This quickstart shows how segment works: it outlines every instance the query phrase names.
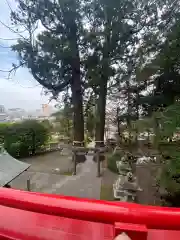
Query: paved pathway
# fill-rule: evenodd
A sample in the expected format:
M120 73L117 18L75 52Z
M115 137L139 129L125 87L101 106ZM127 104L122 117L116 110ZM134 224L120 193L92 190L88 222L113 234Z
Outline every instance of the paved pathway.
M11 183L12 187L19 189L26 189L27 185L27 179L31 178L31 187L32 191L33 191L58 194L86 198L96 199L100 199L101 179L97 177L97 164L93 160L93 156L86 156L87 160L83 163L77 165L77 176L65 176L57 174L52 174L52 165L49 169L42 160L41 167L37 167L32 164L32 166L28 171L23 173L16 179ZM53 168L57 167L59 163L58 162L52 162ZM94 147L93 142L88 147ZM49 158L48 156L47 163Z
M73 196L81 197L83 198L100 199L101 180L102 179L97 177L97 165L93 160L93 156L86 156L87 159L84 164L83 162L80 166L76 176L68 176L63 180L60 181L53 185L51 189L46 189L46 192L66 195ZM93 147L93 143L92 142L89 146L89 147Z

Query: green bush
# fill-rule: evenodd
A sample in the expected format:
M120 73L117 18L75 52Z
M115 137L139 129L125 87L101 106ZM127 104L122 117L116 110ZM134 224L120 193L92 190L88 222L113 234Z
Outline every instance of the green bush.
M163 158L164 156L163 166L161 170L161 173L157 181L161 189L165 190L165 194L164 192L161 197L163 205L167 206L176 207L180 207L179 197L180 195L180 156L179 141L175 143L167 143L165 146L161 145L161 150Z
M26 157L30 155L34 155L37 151L41 149L42 145L46 145L45 144L48 140L48 130L44 125L39 122L35 120L29 120L22 122L13 124L7 127L4 136L4 147L12 156L21 158L22 157Z
M89 143L93 141L92 140L90 136L88 135L90 134L85 134L84 140L85 144L85 146L88 146Z
M12 125L11 123L0 123L0 144L3 144L4 142L5 135L8 127Z
M8 152L11 153L12 156L18 157L20 154L21 144L23 143L19 142L15 142L17 143L12 143L9 147Z
M107 139L106 142L106 146L107 146L109 150L113 151L115 148L117 144L117 141L115 139L111 138L109 139Z
M118 173L118 170L116 165L116 161L120 161L122 156L122 153L118 152L117 152L113 154L109 156L108 156L107 160L107 164L109 169L110 170L115 173Z
M41 123L46 129L47 127L47 129L49 132L53 130L53 126L49 120L45 119L46 120L41 121Z

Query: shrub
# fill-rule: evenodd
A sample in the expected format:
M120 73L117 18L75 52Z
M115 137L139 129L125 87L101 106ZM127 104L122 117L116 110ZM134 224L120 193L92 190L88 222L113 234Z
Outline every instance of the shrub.
M172 144L168 144L170 145L166 147L166 153L163 167L161 172L160 179L158 179L158 182L161 188L165 190L165 192L162 196L163 204L167 206L179 207L180 205L179 199L180 193L180 153L179 149Z
M92 143L92 141L91 137L87 134L86 133L84 138L85 146L87 146L91 141Z
M53 126L49 120L46 119L42 121L41 123L46 129L47 127L47 129L49 132L53 130Z
M107 139L106 144L107 147L112 151L113 151L117 144L117 141L115 139L111 138L112 139Z
M21 144L23 143L20 142L15 142L17 143L13 143L9 146L8 151L12 156L17 157L20 155Z
M13 124L8 127L7 128L4 137L4 146L7 151L10 154L15 157L26 157L30 155L34 155L41 147L43 145L47 142L48 138L48 129L42 124L35 120L29 120L22 122Z
M7 129L10 125L13 125L10 123L0 123L0 144L3 144L4 143L4 139Z
M117 167L116 162L121 160L122 154L123 153L117 152L113 154L109 156L108 156L107 160L107 164L109 169L110 170L115 173L118 173L118 171Z

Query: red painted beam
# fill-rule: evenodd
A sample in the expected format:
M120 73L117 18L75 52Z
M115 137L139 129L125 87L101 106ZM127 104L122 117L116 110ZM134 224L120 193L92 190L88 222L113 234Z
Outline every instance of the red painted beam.
M146 226L144 225L132 224L126 223L122 223L118 222L117 224L116 222L114 228L115 232L115 236L116 236L124 232L131 238L129 239L136 240L147 240L148 238L148 230Z
M180 231L154 230L148 230L148 236L146 237L146 227L133 224L128 224L116 223L115 226L109 224L97 223L86 221L71 219L38 213L36 213L19 209L2 206L0 204L0 239L3 240L57 240L61 239L66 240L113 240L114 236L124 231L130 236L132 240L143 240L146 238L146 240L180 240Z
M176 230L180 230L180 209L176 208L169 208L149 206L144 206L136 204L130 204L121 202L117 203L102 201L94 200L82 199L71 197L65 197L54 195L32 193L16 190L0 188L0 204L6 206L46 214L66 217L74 219L79 219L89 221L99 222L113 224L116 222L139 224L145 225L149 228L153 229Z
M107 224L90 222L79 220L69 219L67 218L54 216L38 213L8 207L0 205L0 219L1 217L0 226L0 239L7 240L112 240L114 236L114 232L113 225Z

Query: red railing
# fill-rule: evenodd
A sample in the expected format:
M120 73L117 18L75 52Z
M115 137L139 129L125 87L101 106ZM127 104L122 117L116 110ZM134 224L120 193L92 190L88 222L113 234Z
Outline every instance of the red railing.
M74 219L84 220L86 221L104 223L113 225L115 230L115 235L123 231L130 233L134 239L138 239L137 235L142 237L139 239L147 239L147 235L148 229L176 230L180 230L180 209L176 208L170 208L150 206L145 206L137 204L124 203L120 202L112 202L95 200L83 199L72 197L67 197L56 195L45 194L21 191L17 190L10 189L0 188L0 205L12 208L38 213L57 216Z

